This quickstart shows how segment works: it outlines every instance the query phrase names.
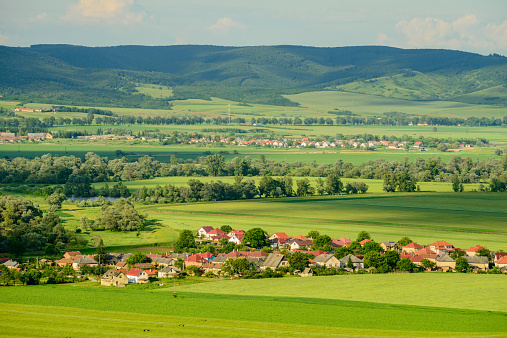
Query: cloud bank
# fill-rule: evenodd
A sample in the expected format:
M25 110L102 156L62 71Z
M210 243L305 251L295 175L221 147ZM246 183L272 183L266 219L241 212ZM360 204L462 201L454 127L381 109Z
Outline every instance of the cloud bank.
M101 22L107 24L120 24L124 25L143 22L148 16L144 10L134 3L134 0L79 0L79 2L68 7L67 11L63 17L62 15L62 20L81 24Z

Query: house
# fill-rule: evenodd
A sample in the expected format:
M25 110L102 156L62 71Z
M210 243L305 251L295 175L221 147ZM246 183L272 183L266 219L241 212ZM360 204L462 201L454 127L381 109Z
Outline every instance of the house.
M223 236L228 234L224 231L218 228L216 228L208 232L205 238L212 240L217 236Z
M364 264L363 260L351 254L348 255L340 259L340 266L343 267L347 267L347 265L350 257L350 259L354 268L360 269L364 268Z
M332 247L340 247L345 246L345 242L344 242L340 239L332 239L331 244Z
M313 276L313 270L311 268L307 267L304 271L300 273L301 278L302 277L306 277Z
M71 252L67 252L64 254L64 258L69 259L75 260L75 259L84 256L79 252L81 251L69 251Z
M433 250L428 246L428 247L423 248L416 251L415 254L418 255L436 255L436 252Z
M446 254L442 254L444 255L438 255L436 258L436 267L440 268L444 271L448 271L450 269L455 269L456 261Z
M475 246L470 248L466 250L467 257L468 256L476 256L478 252L486 250L485 249L485 248L479 245L477 245Z
M10 269L16 269L18 267L19 263L15 261L11 260L8 261L2 264L6 267Z
M502 258L502 257L507 256L507 253L500 252L496 252L495 254L494 252L494 258L493 256L494 261L496 261Z
M352 242L353 241L349 238L347 238L343 237L343 238L338 239L343 242L343 244L344 242L346 246L349 246Z
M133 266L136 268L146 270L151 269L154 265L155 264L149 263L137 263Z
M315 265L319 267L329 268L333 267L334 268L339 268L341 265L340 260L335 257L334 255L328 254L322 254L318 256L316 256L313 260Z
M61 259L56 261L56 263L59 267L63 267L67 265L67 264L72 265L74 261L73 259L67 258L63 258Z
M12 260L8 257L0 257L0 264L2 264L10 260Z
M416 255L414 256L408 257L410 261L416 265L416 266L420 266L422 261L424 258L422 256Z
M279 254L271 253L266 257L265 261L261 264L260 268L262 271L269 267L270 268L274 270L275 269L279 267L288 266L289 264L287 259L284 254Z
M174 260L172 258L160 257L153 257L152 259L152 264L153 262L156 266L160 266L164 267L169 265L173 265Z
M101 285L108 286L114 286L118 287L123 285L128 284L129 281L127 275L121 271L117 270L108 270L101 278Z
M188 257L184 260L186 266L196 266L201 267L204 263L208 262L208 259L204 257L200 254L195 254Z
M416 253L416 251L417 251L423 248L424 247L414 242L411 243L402 247L402 252L409 253Z
M128 282L131 283L147 283L149 277L147 273L142 269L135 268L131 268L127 273Z
M173 253L175 252L171 253L170 258L177 260L178 259L185 259L189 257L190 255L191 254L184 252L186 253Z
M503 256L501 257L495 261L495 263L496 267L501 268L499 269L506 268L507 268L507 256Z
M115 264L116 269L117 268L123 268L127 266L128 265L127 262L122 261Z
M289 241L289 242L291 250L305 249L313 245L313 241L311 240L303 240L296 239Z
M359 242L362 247L365 243L369 242L373 242L369 239L363 239L363 240Z
M455 249L453 245L445 241L438 241L429 245L430 249L432 250L439 255L443 254L447 254L451 252Z
M167 266L166 266L162 269L158 271L158 277L161 278L171 278L176 276L180 274L182 272L181 271L178 267L171 265Z
M400 251L400 248L397 242L391 241L386 241L388 242L384 242L380 243L380 245L384 250L385 251Z
M485 256L464 256L465 258L468 262L469 266L473 268L474 269L480 269L485 271L490 268L489 267L489 258Z
M83 256L73 261L72 265L74 270L79 270L81 266L87 265L88 266L98 266L98 262L89 256Z
M268 240L276 239L280 239L289 240L290 238L286 233L282 232L278 233L275 233L268 238Z
M244 232L240 230L233 230L227 235L230 237L228 241L237 244L242 244L243 242Z
M202 238L206 238L208 233L214 229L212 226L203 226L205 227L201 227L197 232L198 237Z
M306 240L310 240L310 239L300 234L297 235L297 236L292 239Z

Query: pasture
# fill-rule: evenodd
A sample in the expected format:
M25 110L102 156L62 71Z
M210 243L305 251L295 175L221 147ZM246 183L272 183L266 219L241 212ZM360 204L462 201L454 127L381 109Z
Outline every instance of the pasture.
M116 289L109 287L87 287L83 285L72 285L20 287L2 288L0 292L4 313L11 319L0 323L4 335L46 336L50 335L95 336L105 336L119 332L133 336L181 336L198 334L204 336L252 336L282 334L298 334L324 336L427 336L450 337L471 336L492 337L504 333L506 322L506 312L498 305L493 305L484 311L482 303L497 301L493 290L501 293L505 289L504 276L462 276L454 274L419 274L414 276L430 281L434 296L428 299L427 305L418 305L421 300L405 298L399 305L396 298L392 301L379 298L361 301L362 295L353 292L363 287L365 291L369 287L371 275L300 278L285 278L278 280L258 280L222 281L177 287L178 298L172 297L172 288L156 290ZM397 294L394 285L400 285L408 277L389 274L381 282L378 275L373 276L376 288L366 294L380 294L382 290L388 289L388 294ZM482 298L475 307L461 301L468 296L464 290L472 290ZM460 291L448 293L449 285L464 285L469 285ZM425 287L417 298L423 299L430 287ZM68 324L69 320L80 322L78 326ZM340 299L336 294L341 294L343 298L350 296L350 300ZM438 305L429 302L433 299L439 299ZM441 301L442 296L450 301ZM324 294L335 294L328 298Z

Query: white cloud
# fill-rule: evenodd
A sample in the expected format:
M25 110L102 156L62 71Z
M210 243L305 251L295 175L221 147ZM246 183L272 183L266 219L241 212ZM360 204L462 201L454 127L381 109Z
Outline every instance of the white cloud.
M109 24L125 24L138 23L144 21L148 16L146 12L135 5L134 0L79 0L79 2L68 7L66 14L62 18L63 20L78 23L102 22Z
M245 30L246 28L245 26L238 22L233 21L231 18L225 17L217 20L217 22L213 25L208 27L207 29L213 31L220 33L226 33L230 31L228 30Z
M409 21L405 20L399 21L396 25L396 30L401 34L405 41L400 44L406 47L425 48L439 48L462 49L477 51L482 51L486 50L495 51L507 50L507 20L498 25L491 23L486 26L480 22L475 14L469 14L450 22L437 18L414 18ZM389 37L378 34L377 40L386 41L390 41Z
M434 18L415 18L410 21L402 20L396 24L396 29L408 38L408 45L419 48L431 46L442 46L446 45L447 39L452 33L452 25L440 19Z
M39 14L34 18L29 19L30 22L43 21L47 18L47 14L45 12L40 14Z
M494 24L488 24L488 25L485 29L485 35L497 46L503 49L507 49L507 20L505 20L502 24L498 25Z

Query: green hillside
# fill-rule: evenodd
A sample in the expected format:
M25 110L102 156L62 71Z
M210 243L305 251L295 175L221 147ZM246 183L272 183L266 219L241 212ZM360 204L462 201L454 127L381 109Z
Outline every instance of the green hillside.
M136 46L90 47L66 45L36 45L28 48L0 47L0 93L5 99L44 103L151 108L168 108L172 100L221 98L235 101L290 106L298 105L281 95L326 89L330 89L412 100L446 100L458 97L457 101L468 102L475 100L464 95L505 85L507 78L507 58L497 55L486 56L453 50L420 49L414 50L375 46L324 48L296 46L263 46L241 47L201 46ZM150 86L172 88L172 96L152 96L153 91L145 91ZM504 92L492 97L485 97L480 103L505 105Z

